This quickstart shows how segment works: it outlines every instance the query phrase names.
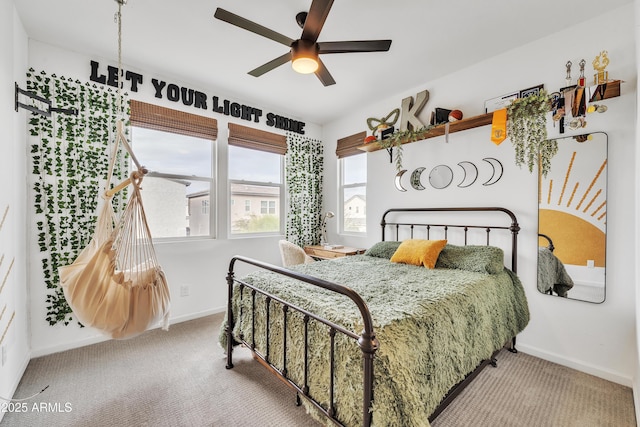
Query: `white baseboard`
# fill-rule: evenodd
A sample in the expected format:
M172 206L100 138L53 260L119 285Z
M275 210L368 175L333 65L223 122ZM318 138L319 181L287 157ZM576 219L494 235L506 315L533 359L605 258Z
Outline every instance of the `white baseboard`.
M103 335L98 335L68 343L37 349L32 352L32 358L43 357L52 354L86 346L110 340L111 338L107 336Z
M16 378L15 384L12 385L11 390L9 396L1 396L8 399L13 399L18 386L22 378L31 359L30 354L27 354L20 366L18 372L19 373ZM0 425L5 414L5 411L0 411ZM0 403L4 401L0 398Z
M634 383L633 390L634 403L636 416L636 420L640 420L640 390L638 389L638 385Z
M624 376L618 373L587 364L582 361L564 357L550 352L540 350L521 343L517 343L516 348L524 353L564 366L619 384L629 387L633 387L633 383L632 378ZM636 410L639 408L636 404Z
M170 319L170 324L182 323L183 322L215 314L221 313L226 311L226 307L219 307L211 309L185 315Z
M103 335L98 335L87 338L77 341L60 345L39 349L31 353L32 358L40 357L64 351L70 350L111 340L110 337ZM217 307L215 308L180 316L170 319L169 324L176 324L195 319L226 311L226 307ZM161 326L156 327L151 329L156 329Z
M640 358L636 357L637 364L636 365L636 373L633 380L633 395L634 403L637 425L640 425Z

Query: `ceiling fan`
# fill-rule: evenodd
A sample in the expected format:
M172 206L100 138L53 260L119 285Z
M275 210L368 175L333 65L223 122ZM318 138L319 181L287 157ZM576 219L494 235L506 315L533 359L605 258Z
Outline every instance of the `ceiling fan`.
M315 73L324 86L334 85L335 81L318 55L320 54L389 51L391 40L344 41L326 42L316 42L332 6L334 0L313 0L308 13L303 11L296 15L296 21L302 29L302 34L300 38L295 40L256 23L220 8L217 8L214 17L290 47L290 51L252 70L248 74L258 77L291 60L293 70L304 74Z

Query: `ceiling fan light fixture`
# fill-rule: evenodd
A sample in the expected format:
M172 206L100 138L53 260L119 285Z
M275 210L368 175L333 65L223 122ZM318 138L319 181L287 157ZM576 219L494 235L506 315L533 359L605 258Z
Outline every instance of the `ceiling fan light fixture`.
M317 70L319 65L316 59L312 58L300 57L301 58L294 59L292 63L292 68L297 72L301 74L309 74L313 73Z
M306 74L314 73L319 68L318 57L318 48L317 44L300 39L296 41L292 44L291 55L292 53L292 67L297 73Z

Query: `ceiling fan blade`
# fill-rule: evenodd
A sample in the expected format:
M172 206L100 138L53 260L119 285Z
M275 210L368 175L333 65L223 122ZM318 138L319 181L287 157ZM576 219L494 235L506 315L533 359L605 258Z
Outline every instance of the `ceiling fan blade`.
M318 69L315 73L324 86L328 86L332 85L336 83L335 81L322 61L318 57L318 61L319 65Z
M283 55L256 68L248 73L249 74L255 77L258 77L276 68L281 65L282 65L291 60L291 52L287 52L287 53Z
M294 40L288 37L263 26L225 10L220 8L217 8L213 16L218 19L239 27L262 36L280 43L290 47Z
M301 38L315 43L317 40L334 1L332 0L313 0L306 18Z
M319 54L332 53L369 52L388 51L392 41L390 40L368 40L366 41L349 41L327 42L318 42Z

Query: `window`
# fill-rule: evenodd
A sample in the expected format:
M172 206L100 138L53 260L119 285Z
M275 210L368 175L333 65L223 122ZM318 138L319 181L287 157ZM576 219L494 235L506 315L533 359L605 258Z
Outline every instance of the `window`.
M147 220L153 238L213 237L213 214L216 209L211 209L211 203L215 200L212 196L214 189L214 141L217 135L216 120L136 101L131 101L132 145L137 158L149 171L143 182L142 196Z
M274 201L263 201L265 200L261 201L261 214L269 214L274 215L276 212L276 202Z
M281 223L280 206L282 206L283 192L283 156L272 153L267 153L252 149L234 146L229 146L229 175L231 202L230 224L231 234L266 233L279 233L282 228ZM242 211L235 208L238 204L245 207Z
M346 157L339 160L341 164L341 200L343 201L342 226L342 231L346 233L366 233L366 154L362 154Z
M339 159L340 181L340 199L342 200L341 225L341 231L345 233L366 233L366 193L367 171L366 154L356 148L362 144L367 132L361 132L338 140L337 145L336 153Z
M284 191L283 176L284 154L286 150L286 137L229 123L229 180L231 201L230 206L230 235L243 235L273 233L282 233L283 227ZM244 206L244 210L239 210L236 206Z

